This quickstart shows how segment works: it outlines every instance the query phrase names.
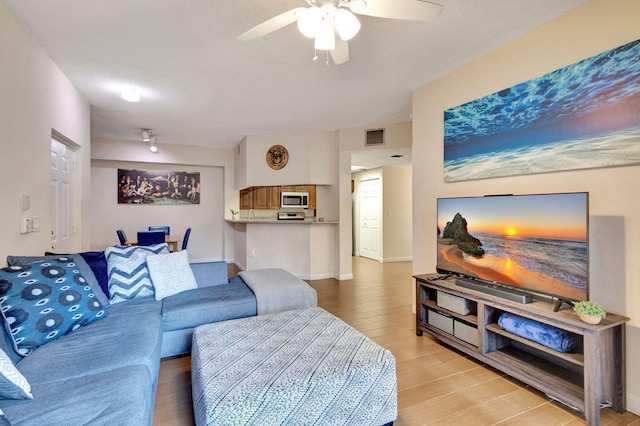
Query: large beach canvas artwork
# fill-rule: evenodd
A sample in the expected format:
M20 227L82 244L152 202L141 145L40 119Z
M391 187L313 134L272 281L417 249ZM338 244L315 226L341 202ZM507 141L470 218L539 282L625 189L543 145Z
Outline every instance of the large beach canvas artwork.
M437 204L438 231L437 269L546 294L556 295L569 300L586 300L588 291L588 193L566 193L556 194L455 198L439 198Z
M568 170L630 165L640 163L640 39L501 91L444 111L444 181L449 182Z

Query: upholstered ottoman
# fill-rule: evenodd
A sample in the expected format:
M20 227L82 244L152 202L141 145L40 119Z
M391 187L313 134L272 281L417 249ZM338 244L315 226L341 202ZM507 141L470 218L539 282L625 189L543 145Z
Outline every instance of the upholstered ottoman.
M203 325L196 328L193 335L192 358L192 389L196 425L384 425L397 419L397 389L394 357L390 353L336 317L320 308L310 308Z

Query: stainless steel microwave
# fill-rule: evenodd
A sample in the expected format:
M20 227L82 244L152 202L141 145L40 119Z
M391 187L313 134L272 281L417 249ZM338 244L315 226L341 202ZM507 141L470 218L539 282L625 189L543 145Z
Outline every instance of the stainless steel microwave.
M281 192L281 208L308 208L309 192Z

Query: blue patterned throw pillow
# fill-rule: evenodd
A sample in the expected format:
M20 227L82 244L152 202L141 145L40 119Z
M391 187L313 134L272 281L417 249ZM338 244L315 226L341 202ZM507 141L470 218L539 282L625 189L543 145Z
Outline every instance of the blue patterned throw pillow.
M154 288L152 284L146 262L147 256L152 255L169 253L168 245L165 243L148 246L118 246L108 247L105 251L106 260L107 260L109 292L111 296L110 303L118 303L126 300L145 297L154 296Z
M72 258L61 256L62 257L33 262L23 266L11 266L0 270L0 303L5 325L16 351L25 357L38 347L59 338L85 325L107 316L107 312L97 298Z

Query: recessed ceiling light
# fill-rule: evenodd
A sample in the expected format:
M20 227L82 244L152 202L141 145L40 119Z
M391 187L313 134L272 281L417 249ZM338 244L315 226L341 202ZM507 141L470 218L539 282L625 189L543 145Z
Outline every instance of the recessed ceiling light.
M121 97L125 100L129 102L139 102L141 98L141 94L138 90L131 88L126 88L121 91Z
M360 171L365 170L365 167L362 166L352 165L351 168L352 173L354 171Z

